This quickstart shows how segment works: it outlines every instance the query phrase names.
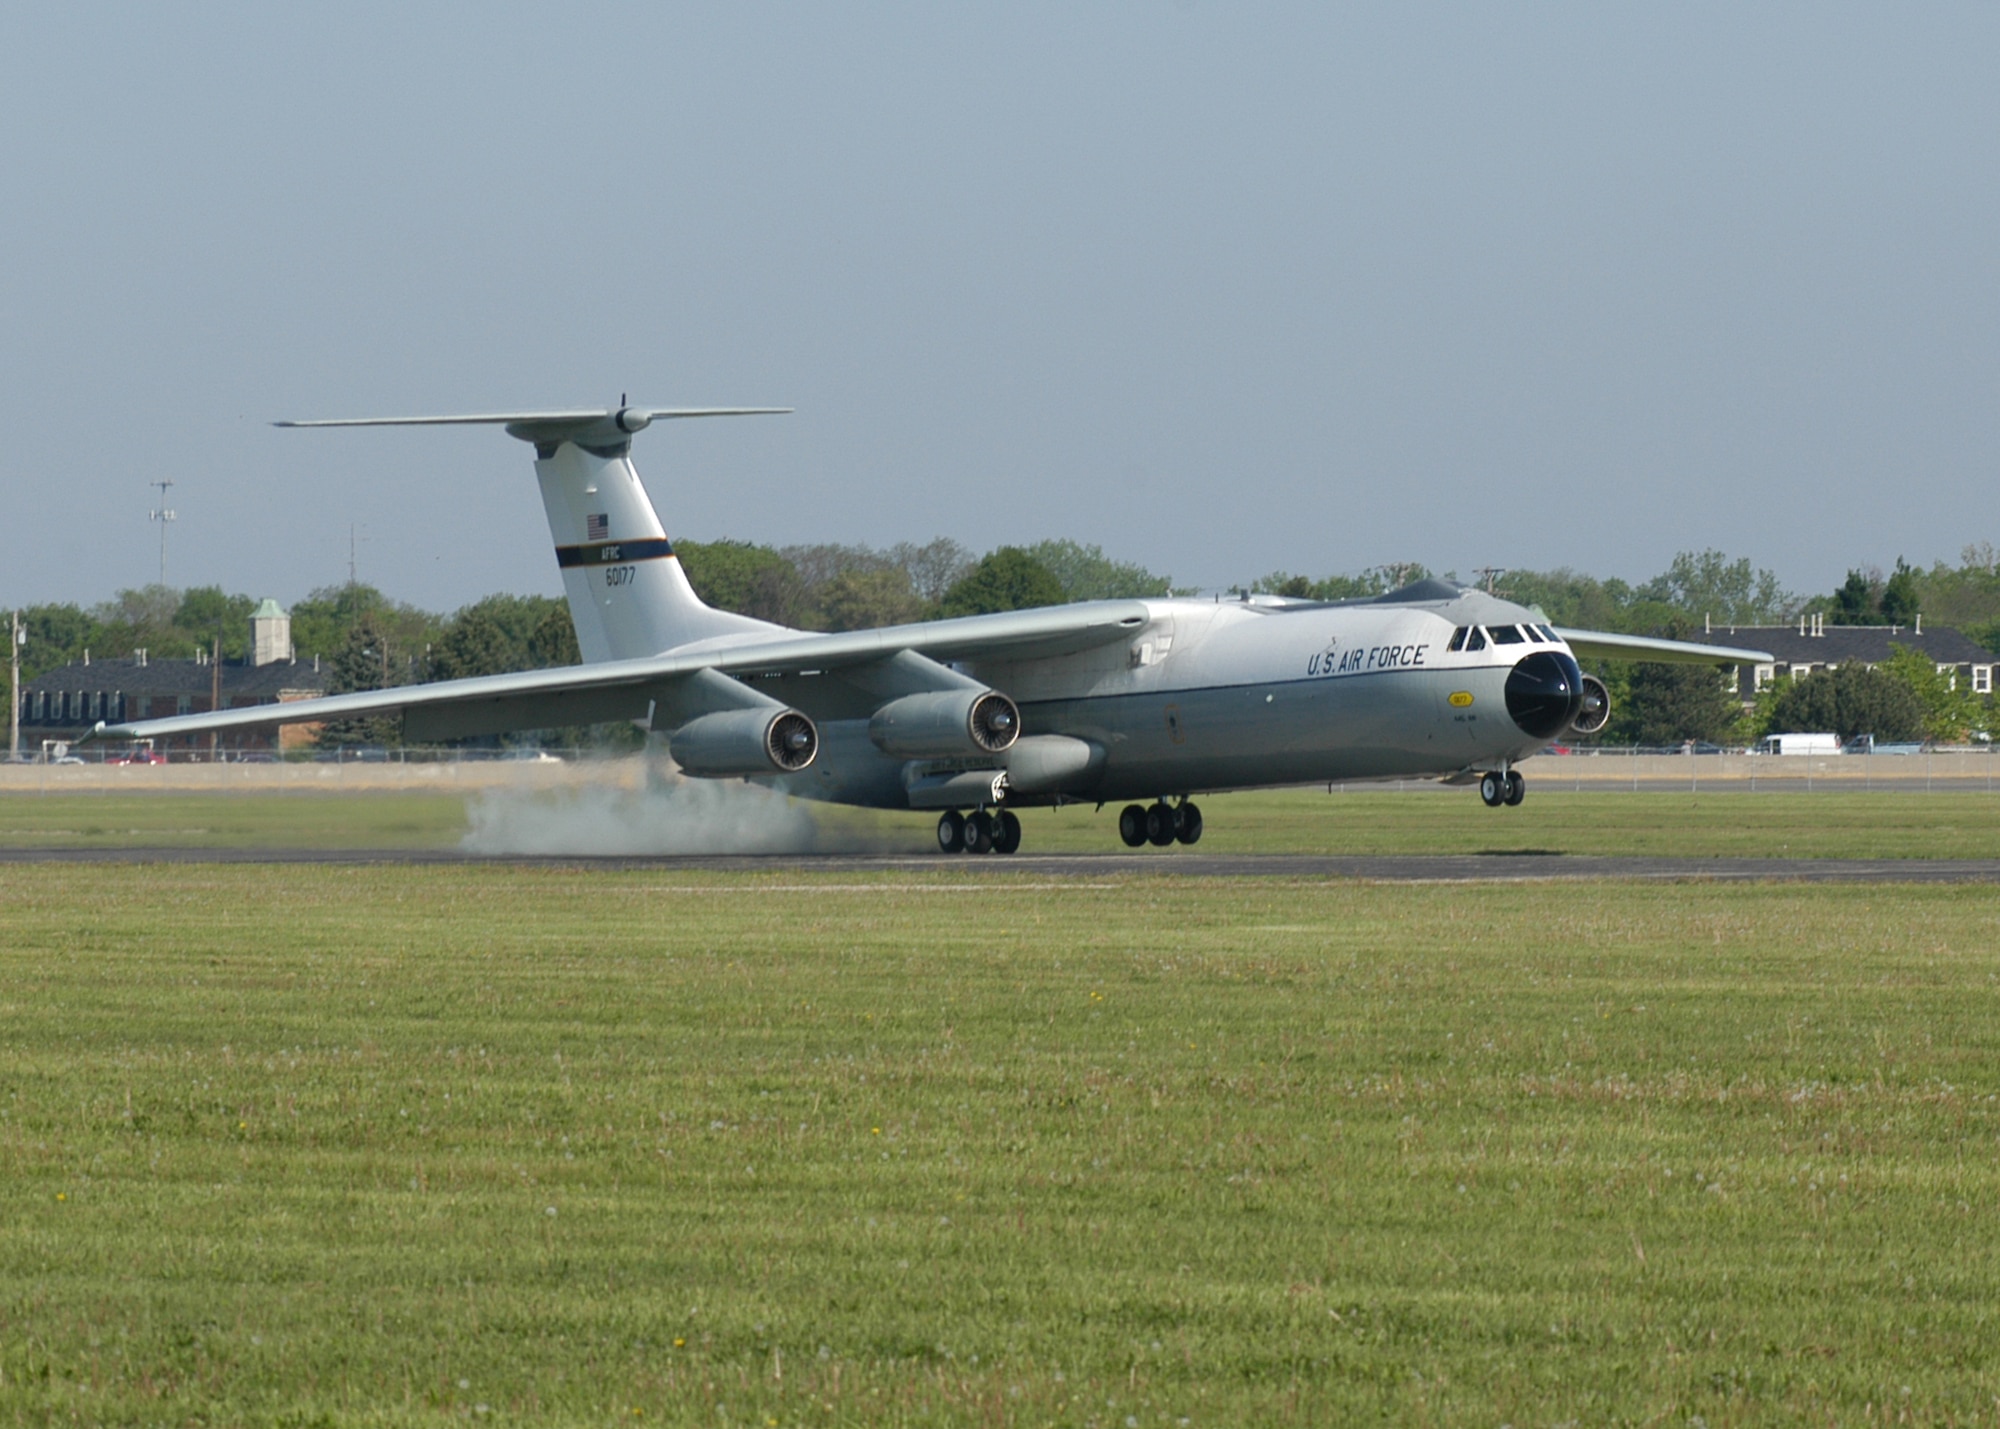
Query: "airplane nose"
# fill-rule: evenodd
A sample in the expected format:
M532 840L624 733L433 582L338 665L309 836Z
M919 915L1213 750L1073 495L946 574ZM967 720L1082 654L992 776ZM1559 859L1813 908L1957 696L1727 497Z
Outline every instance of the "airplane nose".
M1578 664L1568 653L1542 650L1520 660L1511 671L1505 684L1505 700L1510 715L1520 729L1534 739L1551 739L1572 723L1582 704L1582 676Z

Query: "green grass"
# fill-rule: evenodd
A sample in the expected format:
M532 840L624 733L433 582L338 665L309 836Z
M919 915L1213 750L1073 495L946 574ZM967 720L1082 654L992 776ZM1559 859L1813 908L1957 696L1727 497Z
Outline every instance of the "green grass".
M736 876L505 868L8 868L0 956L0 1417L27 1423L897 1423L1529 1423L1984 1422L2000 1392L2000 892L1986 887L1394 886L1247 880Z
M2000 858L2000 796L1982 792L1896 793L1798 793L1536 792L1521 809L1487 810L1471 790L1347 793L1294 790L1207 797L1201 853L1437 853L1534 852L1695 857ZM110 847L435 848L455 846L467 828L464 796L431 794L41 794L0 795L0 848ZM933 848L931 816L814 807L823 846L921 852ZM1116 806L1098 812L1088 805L1025 812L1026 853L1123 851L1116 837ZM509 795L532 808L534 795ZM546 795L551 806L573 796Z
M187 793L47 794L19 792L0 794L0 848L106 848L139 847L220 848L263 847L305 849L450 847L465 835L465 796L428 793L354 794L294 793Z

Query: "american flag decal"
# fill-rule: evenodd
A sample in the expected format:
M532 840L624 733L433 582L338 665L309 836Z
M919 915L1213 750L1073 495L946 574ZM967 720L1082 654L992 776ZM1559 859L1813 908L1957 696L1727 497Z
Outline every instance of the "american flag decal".
M604 513L592 513L587 515L586 521L587 529L586 539L593 542L608 539L608 516Z

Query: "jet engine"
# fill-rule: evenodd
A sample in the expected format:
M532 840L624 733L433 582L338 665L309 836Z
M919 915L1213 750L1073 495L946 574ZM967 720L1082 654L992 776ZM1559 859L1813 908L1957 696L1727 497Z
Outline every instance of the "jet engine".
M1611 713L1611 700L1606 686L1596 676L1582 675L1580 682L1582 697L1578 712L1571 722L1570 728L1578 734L1589 735L1596 734L1606 727Z
M668 740L671 754L684 773L695 777L720 778L797 772L812 764L818 750L818 733L811 719L794 709L768 707L716 712L696 718L672 733Z
M1020 734L1019 709L1009 697L991 689L964 689L908 695L891 701L877 709L869 722L869 738L884 753L905 758L951 758L966 755L996 754L1011 747Z

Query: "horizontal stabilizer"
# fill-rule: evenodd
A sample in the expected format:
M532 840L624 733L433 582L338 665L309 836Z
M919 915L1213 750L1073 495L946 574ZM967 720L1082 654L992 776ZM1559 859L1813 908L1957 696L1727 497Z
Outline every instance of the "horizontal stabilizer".
M641 408L625 407L532 412L337 419L285 420L272 423L279 428L456 425L583 425L602 420L619 418L646 423L656 420L697 417L788 414L793 408Z

